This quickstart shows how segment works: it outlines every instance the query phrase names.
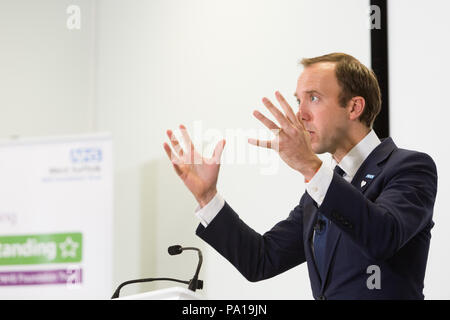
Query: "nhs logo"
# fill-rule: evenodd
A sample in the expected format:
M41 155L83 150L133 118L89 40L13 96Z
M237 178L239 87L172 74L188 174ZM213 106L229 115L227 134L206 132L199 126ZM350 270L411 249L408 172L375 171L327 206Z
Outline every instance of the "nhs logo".
M79 148L71 149L70 152L70 158L73 164L99 163L102 161L102 151L100 148L96 148L92 147L93 148Z

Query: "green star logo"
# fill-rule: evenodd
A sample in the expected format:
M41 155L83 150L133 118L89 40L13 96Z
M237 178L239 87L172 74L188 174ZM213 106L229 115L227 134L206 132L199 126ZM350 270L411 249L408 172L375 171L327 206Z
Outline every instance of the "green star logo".
M78 249L79 245L78 243L73 241L71 237L70 236L66 238L65 241L59 244L59 247L61 251L61 257L64 259L68 257L74 258L77 256L76 251Z

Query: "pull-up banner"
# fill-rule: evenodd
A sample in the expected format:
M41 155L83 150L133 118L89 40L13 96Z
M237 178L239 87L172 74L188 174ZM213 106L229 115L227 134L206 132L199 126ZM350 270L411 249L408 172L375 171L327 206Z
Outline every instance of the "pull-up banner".
M109 134L65 137L24 139L0 142L0 299L106 299L111 295L112 259L113 176L112 155L112 142Z

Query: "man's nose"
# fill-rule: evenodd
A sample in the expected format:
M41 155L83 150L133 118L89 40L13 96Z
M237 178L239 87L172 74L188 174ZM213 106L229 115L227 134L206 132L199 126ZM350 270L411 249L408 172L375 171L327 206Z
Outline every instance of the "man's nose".
M296 114L297 118L302 121L309 121L309 117L307 111L303 108L304 109L300 108L299 108L298 112Z

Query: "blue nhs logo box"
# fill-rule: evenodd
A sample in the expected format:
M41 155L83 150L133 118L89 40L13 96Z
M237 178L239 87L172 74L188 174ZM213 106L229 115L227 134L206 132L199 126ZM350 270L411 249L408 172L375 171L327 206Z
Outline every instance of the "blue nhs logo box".
M71 149L70 152L70 158L72 162L72 163L76 164L91 163L100 163L102 160L102 150L99 148L91 147L89 148L79 148Z

